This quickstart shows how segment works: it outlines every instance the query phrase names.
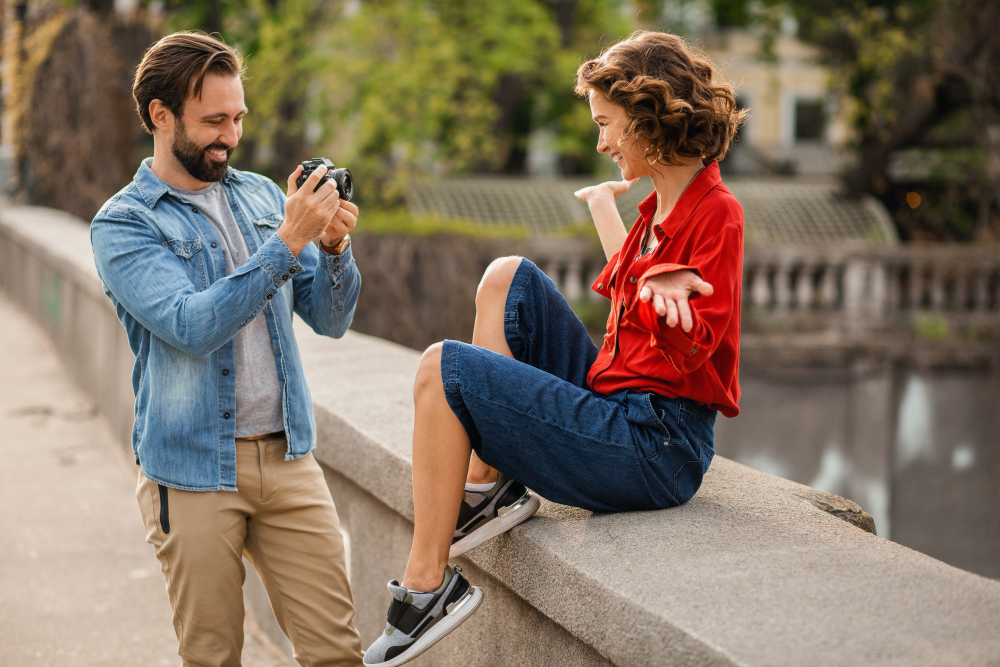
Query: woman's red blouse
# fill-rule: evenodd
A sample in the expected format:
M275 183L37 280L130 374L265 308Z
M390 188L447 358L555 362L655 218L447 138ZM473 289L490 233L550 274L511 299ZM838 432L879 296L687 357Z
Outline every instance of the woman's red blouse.
M740 393L738 378L743 247L743 210L737 200L722 183L717 162L711 162L694 178L665 220L652 229L659 243L651 253L639 258L641 244L658 205L655 191L639 205L640 214L621 250L613 256L592 287L613 302L603 346L587 377L590 387L605 395L628 389L655 392L664 396L687 398L720 411L727 417L737 416ZM715 288L711 296L692 295L690 302L694 326L686 334L679 324L671 329L655 312L651 301L640 302L638 295L648 277L681 269L692 269Z

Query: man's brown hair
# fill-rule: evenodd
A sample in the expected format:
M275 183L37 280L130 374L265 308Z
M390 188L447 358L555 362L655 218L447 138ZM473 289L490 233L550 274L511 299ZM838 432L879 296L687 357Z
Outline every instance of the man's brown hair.
M136 71L132 91L138 113L147 132L152 134L155 127L150 117L149 104L157 98L177 117L181 117L192 77L194 81L193 95L200 98L205 76L209 73L243 77L245 70L245 63L237 51L217 38L200 31L187 31L174 33L162 38L147 49Z
M706 161L721 159L729 149L737 130L749 115L748 111L737 107L732 85L713 82L714 71L711 61L678 36L660 32L638 31L604 51L599 57L586 62L578 69L575 90L581 97L596 91L624 109L628 120L622 137L639 139L645 145L645 159L667 165L678 164L678 158L701 158Z

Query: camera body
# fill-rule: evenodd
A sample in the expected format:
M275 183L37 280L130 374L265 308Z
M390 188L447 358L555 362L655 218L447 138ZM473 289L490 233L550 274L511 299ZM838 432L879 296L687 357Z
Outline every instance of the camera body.
M318 190L325 180L332 180L337 187L340 198L345 201L351 201L353 194L353 180L349 170L345 168L336 168L333 162L325 158L316 158L302 162L303 171L296 181L296 186L300 188L314 170L320 166L326 166L328 170L314 190Z

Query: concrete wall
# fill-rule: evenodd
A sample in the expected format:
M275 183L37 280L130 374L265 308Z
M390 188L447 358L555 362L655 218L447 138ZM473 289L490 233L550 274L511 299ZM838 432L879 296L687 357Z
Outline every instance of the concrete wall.
M853 503L718 457L695 500L680 508L652 513L598 514L545 502L536 518L460 559L475 582L486 589L487 600L478 614L417 664L658 665L723 665L996 664L1000 651L1000 585L858 529L868 517ZM354 333L339 341L320 338L299 323L296 330L314 395L320 436L317 456L327 472L351 547L351 573L364 643L381 631L387 599L383 583L401 573L410 543L412 510L408 449L412 417L411 384L418 357L412 350ZM124 442L131 412L128 377L132 362L113 312L100 293L89 254L86 227L49 210L0 208L0 286L46 327L71 372L91 394ZM251 609L261 609L260 600L251 594Z

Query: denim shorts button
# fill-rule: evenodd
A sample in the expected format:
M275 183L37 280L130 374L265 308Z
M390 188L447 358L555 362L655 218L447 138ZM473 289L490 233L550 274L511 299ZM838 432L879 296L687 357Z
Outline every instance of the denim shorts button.
M342 286L342 285L338 283L338 284L334 286L334 290L340 290Z

